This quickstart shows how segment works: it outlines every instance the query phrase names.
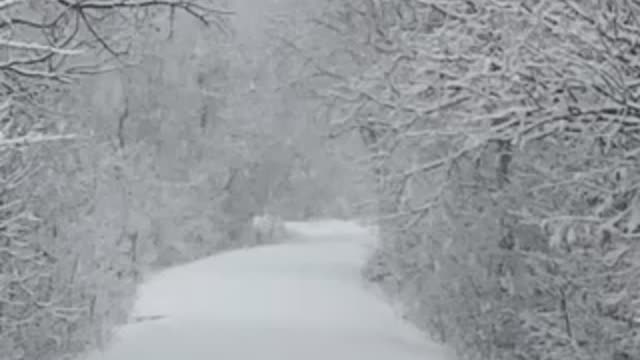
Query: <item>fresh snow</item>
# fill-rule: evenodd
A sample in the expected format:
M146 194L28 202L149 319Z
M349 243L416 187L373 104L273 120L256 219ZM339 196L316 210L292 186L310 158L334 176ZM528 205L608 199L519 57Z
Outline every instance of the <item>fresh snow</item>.
M121 328L109 350L89 356L89 360L357 360L437 360L450 359L442 348L426 340L424 335L399 318L391 308L360 280L360 269L374 243L368 231L354 224L336 221L318 221L311 223L288 223L287 228L293 234L287 243L230 252L159 273L141 286L139 299L132 318L140 320Z

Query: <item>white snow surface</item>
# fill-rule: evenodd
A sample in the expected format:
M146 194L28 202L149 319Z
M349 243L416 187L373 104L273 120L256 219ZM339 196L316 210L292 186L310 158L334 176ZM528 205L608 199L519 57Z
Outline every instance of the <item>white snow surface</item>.
M445 349L425 339L425 335L399 318L392 308L361 281L360 270L375 241L370 231L352 223L328 220L309 223L287 223L286 227L292 234L287 243L230 252L158 273L141 286L133 317L162 317L155 320L133 323L121 328L112 344L106 351L92 354L88 360L356 360L447 360L452 358Z

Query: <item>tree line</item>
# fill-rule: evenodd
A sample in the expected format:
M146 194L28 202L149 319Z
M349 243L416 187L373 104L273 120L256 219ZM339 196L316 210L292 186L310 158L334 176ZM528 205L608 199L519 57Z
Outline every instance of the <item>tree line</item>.
M335 137L356 134L369 151L362 159L376 180L377 198L371 205L381 228L382 244L367 266L364 276L379 283L403 303L410 319L435 337L455 347L463 359L633 359L640 356L640 288L635 280L640 273L639 170L638 103L640 4L634 1L454 0L450 1L412 0L329 0L308 22L307 36L318 39L315 47L298 42L295 53L310 65L303 77L311 87L321 86L327 117Z

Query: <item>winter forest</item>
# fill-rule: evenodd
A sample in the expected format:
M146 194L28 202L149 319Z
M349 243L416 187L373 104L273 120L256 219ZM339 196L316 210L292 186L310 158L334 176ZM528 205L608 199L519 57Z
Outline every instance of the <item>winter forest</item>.
M377 244L357 274L399 308L404 319L428 338L453 350L459 360L640 360L640 0L0 0L0 360L82 360L88 352L109 347L115 330L129 322L138 287L150 274L226 252L280 242L287 237L284 222L331 218L362 223L377 228ZM269 223L266 236L255 219ZM426 353L414 358L433 359Z

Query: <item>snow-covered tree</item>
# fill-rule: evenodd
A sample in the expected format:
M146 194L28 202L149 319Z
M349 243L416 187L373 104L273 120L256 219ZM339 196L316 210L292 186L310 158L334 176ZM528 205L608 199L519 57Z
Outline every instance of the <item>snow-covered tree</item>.
M112 164L106 166L99 154L104 144L82 116L82 104L77 104L77 83L86 77L128 65L139 27L153 20L166 27L173 13L186 12L204 24L221 23L227 12L204 2L188 1L9 1L0 2L2 37L0 44L1 115L0 120L0 176L1 180L0 243L0 356L4 359L46 359L69 358L103 343L114 324L124 321L136 279L136 253L131 248L136 235L123 232L125 216L121 210L126 207L118 181L120 170Z
M310 53L315 72L330 80L325 92L336 132L356 130L370 150L370 165L378 180L380 221L385 242L368 269L370 277L381 279L404 299L415 320L459 348L465 356L481 358L582 359L638 356L638 288L631 279L638 274L636 182L638 178L635 90L638 69L635 63L638 5L625 1L421 1L329 1L327 13L317 20L318 28L336 34L324 54Z

